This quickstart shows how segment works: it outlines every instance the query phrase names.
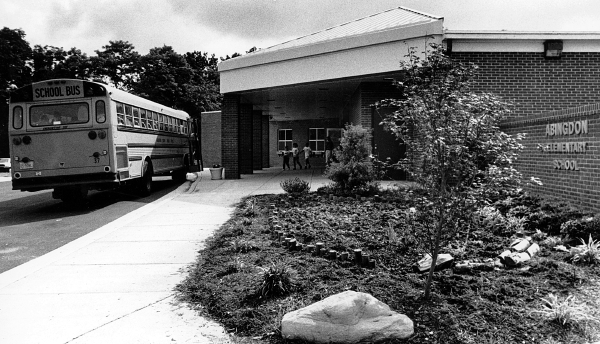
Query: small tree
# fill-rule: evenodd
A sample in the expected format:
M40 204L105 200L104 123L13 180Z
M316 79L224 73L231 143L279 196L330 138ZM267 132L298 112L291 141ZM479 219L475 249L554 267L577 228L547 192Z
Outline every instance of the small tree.
M504 193L509 193L518 187L521 175L514 169L513 164L521 147L520 136L512 137L502 132L498 127L499 121L509 113L509 105L490 94L477 94L468 89L478 69L475 65L457 63L451 60L440 45L432 44L424 59L418 56L415 49L410 49L406 61L401 61L401 69L404 73L404 79L395 82L402 94L402 99L383 100L379 106L394 106L399 108L382 121L406 146L407 157L401 166L418 185L427 192L418 200L416 210L411 217L419 222L417 227L429 240L425 241L432 258L432 263L425 288L425 298L429 298L431 283L441 243L464 224L465 214L472 213L473 209Z
M337 162L332 163L325 171L325 175L337 184L343 192L347 192L359 187L364 186L373 181L376 177L376 173L370 161L368 161L369 155L369 139L370 129L364 128L360 125L347 124L342 131L342 136L340 141L340 145L334 152Z

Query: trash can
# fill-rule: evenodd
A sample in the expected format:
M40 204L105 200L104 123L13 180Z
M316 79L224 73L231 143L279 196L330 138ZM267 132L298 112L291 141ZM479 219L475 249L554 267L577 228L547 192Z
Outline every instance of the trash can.
M211 180L218 180L222 179L223 167L218 167L216 168L209 168L211 175Z

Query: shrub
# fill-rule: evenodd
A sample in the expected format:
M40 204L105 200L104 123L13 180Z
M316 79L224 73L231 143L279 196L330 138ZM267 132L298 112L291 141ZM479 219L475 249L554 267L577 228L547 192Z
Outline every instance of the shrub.
M339 162L330 164L323 174L338 185L342 192L350 192L357 188L365 186L374 180L378 178L378 173L371 162L366 161L369 156L369 138L370 130L358 125L347 124L343 130L340 145L334 153L336 158Z
M573 257L573 262L575 263L580 262L590 264L595 264L600 263L600 241L596 241L592 239L590 234L587 244L583 239L579 239L582 244L572 249Z
M244 206L242 209L242 214L246 217L252 217L256 215L257 215L257 210L256 201L254 197L251 197L244 202ZM243 225L247 225L251 224L251 220L248 222L249 219L243 219Z
M569 220L561 224L560 229L561 234L574 238L582 239L591 236L598 238L600 237L600 218L598 217L587 216L581 218Z
M344 163L334 163L326 169L325 174L327 177L338 185L342 192L349 192L361 187L365 186L374 180L374 172L372 167L370 164L352 159L351 161Z
M263 297L270 297L288 294L291 290L292 292L296 277L296 272L292 269L284 262L272 262L268 268L259 267L262 277L260 286L258 287L257 294Z
M308 193L310 189L310 184L306 181L299 179L301 178L295 177L297 178L285 180L280 183L280 185L285 192L290 193Z
M478 229L489 231L493 233L502 232L503 228L506 224L506 219L499 210L492 206L486 206L475 212L473 220L475 224L481 228Z
M567 297L561 301L554 294L550 293L547 298L541 298L544 303L544 309L533 312L539 313L553 321L558 323L563 326L571 325L586 320L593 320L585 311L585 307L576 303L572 295Z

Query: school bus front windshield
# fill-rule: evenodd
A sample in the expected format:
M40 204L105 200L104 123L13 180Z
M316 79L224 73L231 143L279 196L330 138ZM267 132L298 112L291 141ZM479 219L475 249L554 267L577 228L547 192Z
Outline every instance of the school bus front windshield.
M87 123L89 120L89 105L86 103L71 103L67 104L59 104L47 105L31 106L29 113L29 122L32 127L39 127L69 124L78 124Z

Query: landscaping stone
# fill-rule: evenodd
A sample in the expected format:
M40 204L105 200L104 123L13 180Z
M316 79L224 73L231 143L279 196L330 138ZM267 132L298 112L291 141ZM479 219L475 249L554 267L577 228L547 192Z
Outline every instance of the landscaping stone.
M435 271L443 270L452 266L454 259L450 254L438 254ZM432 263L432 259L431 255L427 254L421 259L417 263L417 269L421 272L429 271Z
M392 311L389 306L381 302L369 294L352 291L346 291L331 296L304 308L285 314L282 320L281 329L283 338L290 339L298 339L318 343L343 343L376 342L391 339L402 339L410 337L414 332L414 326L412 320L405 315Z

